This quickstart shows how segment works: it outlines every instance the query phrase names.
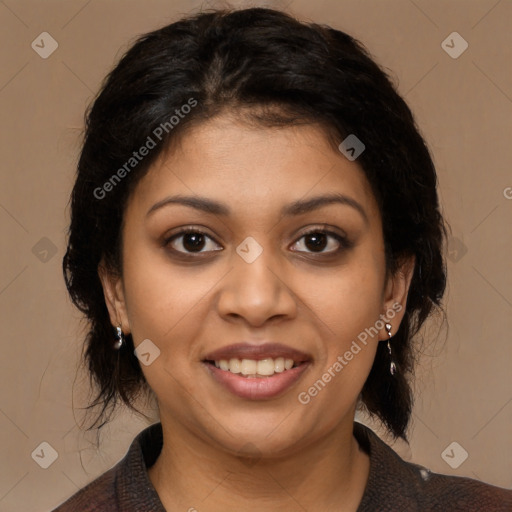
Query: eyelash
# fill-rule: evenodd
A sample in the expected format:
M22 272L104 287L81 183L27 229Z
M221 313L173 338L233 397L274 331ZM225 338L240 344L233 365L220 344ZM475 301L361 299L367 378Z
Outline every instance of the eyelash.
M338 242L340 246L339 248L333 251L323 252L306 252L306 254L315 254L321 256L330 256L341 253L344 250L351 248L354 244L345 237L332 231L321 228L311 228L300 236L294 243L294 245L303 238L311 234L322 234L333 237ZM166 238L163 243L164 247L166 247L173 241L187 234L196 234L204 236L213 240L216 244L220 245L209 235L207 233L196 228L186 227L179 232L174 234L170 237ZM220 252L220 250L210 251L186 252L172 249L173 252L183 256L187 255L202 254L213 252ZM306 251L297 251L302 253Z

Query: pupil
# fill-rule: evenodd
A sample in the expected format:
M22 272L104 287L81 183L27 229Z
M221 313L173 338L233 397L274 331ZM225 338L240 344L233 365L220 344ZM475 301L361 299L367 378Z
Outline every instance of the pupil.
M199 249L199 250L203 248L204 242L203 235L196 233L189 233L184 236L183 245L188 250L195 250Z
M311 250L324 249L326 244L326 235L322 233L313 233L315 234L310 234L307 236L307 240L314 240L312 244L308 244L306 240L306 244L307 248Z

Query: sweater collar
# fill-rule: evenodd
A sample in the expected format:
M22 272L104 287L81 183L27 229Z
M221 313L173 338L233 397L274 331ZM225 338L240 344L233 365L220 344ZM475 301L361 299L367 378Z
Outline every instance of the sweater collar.
M166 512L149 477L148 468L152 466L160 454L163 444L163 435L162 424L158 422L148 427L139 433L133 441L126 455L119 463L119 471L116 478L116 492L120 512L130 512L135 509L141 511ZM362 448L370 456L370 468L368 478L362 500L356 512L374 512L376 504L383 506L389 503L391 507L397 496L407 496L411 475L408 479L408 472L415 471L404 461L368 427L358 422L354 422L354 435ZM407 510L414 510L413 500L411 503L412 508ZM388 510L383 508L378 510Z

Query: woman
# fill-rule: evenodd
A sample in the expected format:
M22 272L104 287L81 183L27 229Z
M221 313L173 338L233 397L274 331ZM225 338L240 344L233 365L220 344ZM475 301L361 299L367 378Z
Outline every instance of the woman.
M436 172L428 150L407 107L386 76L356 40L333 28L300 22L279 11L259 8L234 11L215 11L188 17L140 38L110 74L88 114L86 134L73 193L68 248L62 264L71 298L90 320L86 359L100 390L94 405L104 404L98 422L119 399L131 407L137 395L156 395L161 421L140 432L122 461L62 504L56 511L263 511L511 511L512 492L467 478L434 474L420 466L404 461L368 428L353 420L359 406L381 420L394 437L406 440L413 399L409 383L414 369L414 336L431 313L440 308L446 282L443 248L445 229L438 202Z

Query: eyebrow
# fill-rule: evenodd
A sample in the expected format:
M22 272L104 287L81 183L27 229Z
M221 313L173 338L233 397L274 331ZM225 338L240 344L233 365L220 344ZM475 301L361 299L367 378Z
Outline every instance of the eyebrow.
M369 220L365 210L360 203L350 197L340 193L333 193L325 195L317 196L304 200L298 200L283 207L280 212L282 216L296 216L310 212L331 204L340 204L352 207L363 217L364 221L368 224ZM148 211L146 216L148 216L157 210L169 205L176 204L187 206L210 214L225 216L231 215L231 209L226 205L205 197L195 196L176 195L167 197L153 205Z

